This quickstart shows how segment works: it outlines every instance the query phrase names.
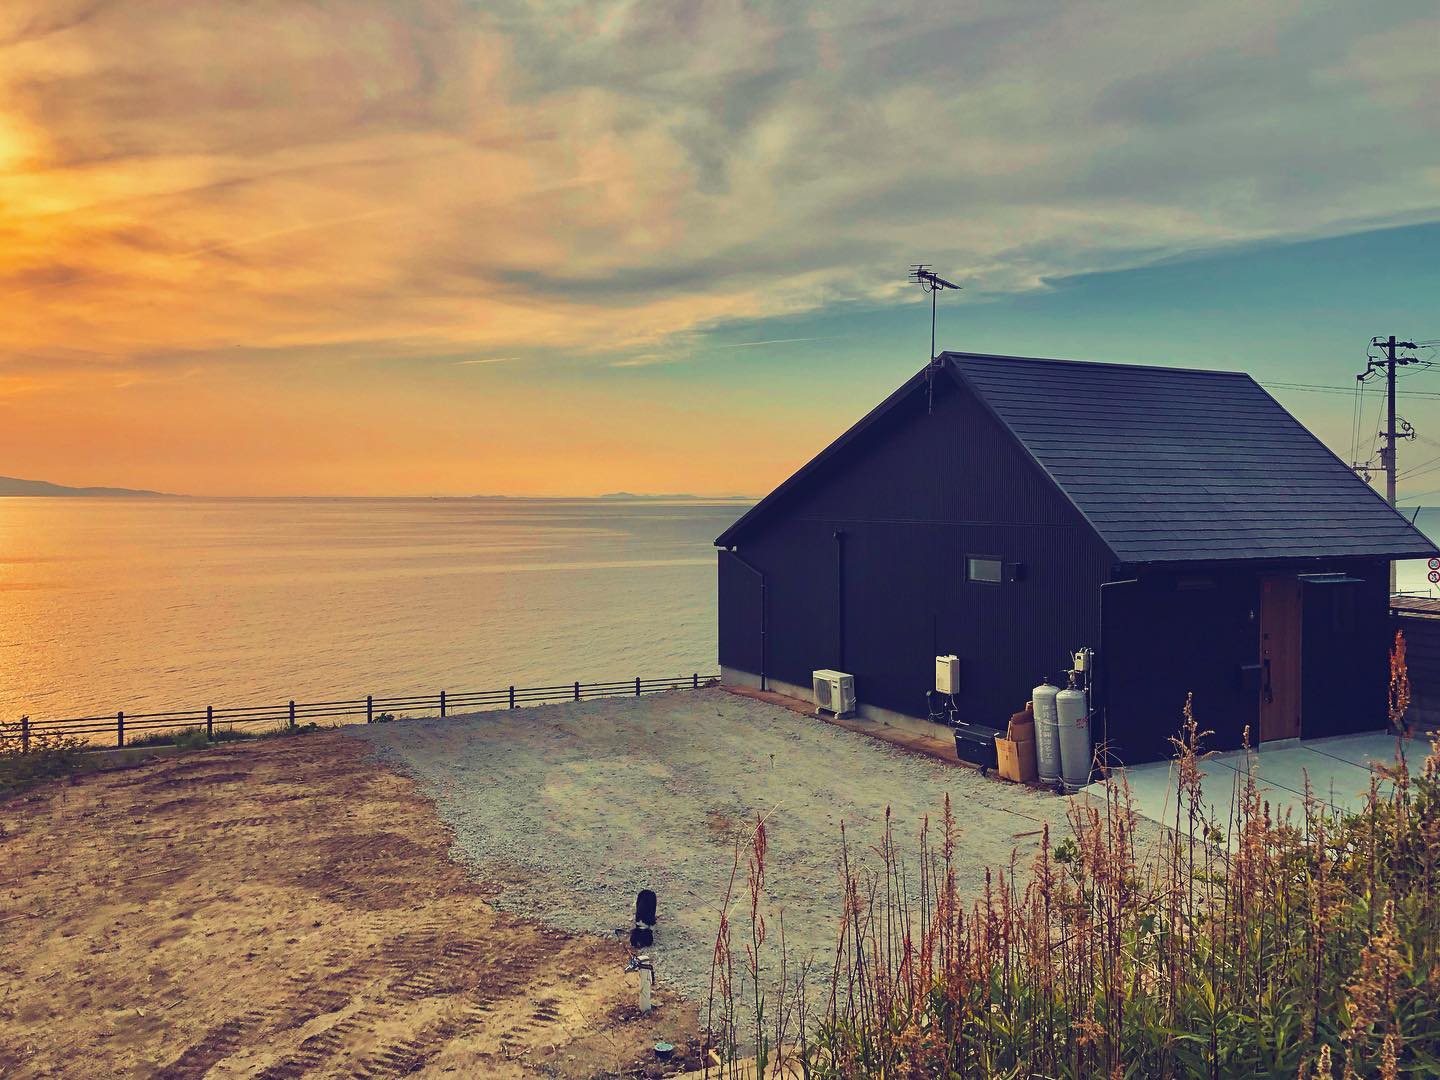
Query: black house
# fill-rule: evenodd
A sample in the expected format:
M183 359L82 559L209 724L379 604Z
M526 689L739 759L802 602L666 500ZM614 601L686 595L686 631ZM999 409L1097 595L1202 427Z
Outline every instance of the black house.
M852 673L861 716L912 724L926 715L937 655L956 654L961 664L960 719L1000 729L1043 676L1058 680L1076 649L1093 648L1092 731L1124 762L1166 757L1188 691L1210 747L1238 747L1247 725L1253 742L1381 729L1387 716L1389 559L1431 557L1436 548L1244 373L947 353L921 371L719 536L719 654L724 680L810 697L811 671L826 667Z

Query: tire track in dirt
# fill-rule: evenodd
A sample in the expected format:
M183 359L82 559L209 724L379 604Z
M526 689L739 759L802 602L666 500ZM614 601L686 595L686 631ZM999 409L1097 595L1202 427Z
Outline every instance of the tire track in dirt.
M8 881L0 891L0 919L13 911L42 913L5 924L12 946L0 963L9 991L0 1010L0 1075L18 1078L77 1076L195 1078L394 1077L429 1071L492 1077L542 1075L586 1077L635 1067L659 1038L683 1045L695 1029L695 1008L660 995L657 1011L644 1019L617 1021L634 990L617 943L556 932L494 910L485 899L493 892L448 858L452 838L409 780L382 767L355 739L320 734L217 749L44 788L0 808L8 829L0 844Z

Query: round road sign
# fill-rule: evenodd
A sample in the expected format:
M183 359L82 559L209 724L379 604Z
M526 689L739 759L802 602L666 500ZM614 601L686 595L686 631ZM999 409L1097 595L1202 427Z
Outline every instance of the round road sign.
M1428 560L1428 566L1430 570L1440 570L1440 558L1433 558L1433 557Z
M1427 575L1428 578L1431 583L1440 583L1440 570L1430 570Z

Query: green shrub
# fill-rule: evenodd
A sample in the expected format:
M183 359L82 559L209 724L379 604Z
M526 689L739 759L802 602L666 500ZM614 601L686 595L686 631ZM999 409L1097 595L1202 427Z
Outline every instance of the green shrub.
M132 749L163 747L175 745L180 737L188 732L202 729L188 728L178 732L173 730L159 730L141 734L131 735L127 733L125 741L125 748Z
M173 738L174 745L181 750L199 749L208 746L210 742L203 728L190 728L176 733Z
M13 794L33 784L66 775L78 766L86 746L83 740L75 737L51 733L31 734L27 737L22 736L20 724L0 724L0 797Z

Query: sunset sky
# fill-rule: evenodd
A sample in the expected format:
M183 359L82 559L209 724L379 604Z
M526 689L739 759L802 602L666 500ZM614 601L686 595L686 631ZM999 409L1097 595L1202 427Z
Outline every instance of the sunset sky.
M1440 340L1440 13L1426 2L982 3L462 3L443 0L212 2L9 0L0 12L0 475L209 494L764 493L927 359L928 303L904 278L909 262L926 260L966 288L941 300L941 348L1237 368L1264 380L1351 387L1373 334ZM1281 401L1348 457L1353 403L1343 391L1274 389ZM1403 384L1430 394L1401 404L1422 435L1404 454L1440 462L1440 368ZM1402 483L1402 494L1440 489L1437 470Z

